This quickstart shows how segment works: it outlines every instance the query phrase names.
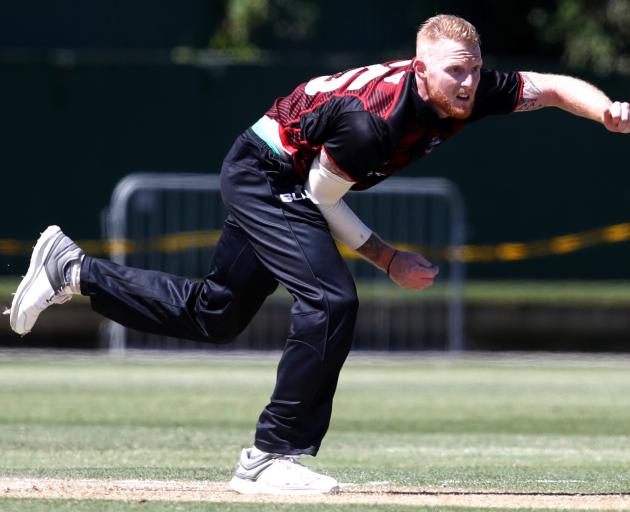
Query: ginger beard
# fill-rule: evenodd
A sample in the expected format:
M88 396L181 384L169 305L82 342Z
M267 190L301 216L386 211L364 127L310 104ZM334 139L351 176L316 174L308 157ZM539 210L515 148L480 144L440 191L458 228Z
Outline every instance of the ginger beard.
M458 119L466 119L471 115L474 104L474 97L472 97L466 101L460 100L456 97L452 101L439 87L435 87L430 77L427 77L426 84L429 99L432 104L448 116Z

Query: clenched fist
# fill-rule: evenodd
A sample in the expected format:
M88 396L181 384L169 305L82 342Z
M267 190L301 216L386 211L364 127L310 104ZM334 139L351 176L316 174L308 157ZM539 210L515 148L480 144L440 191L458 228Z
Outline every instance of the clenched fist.
M394 255L389 267L389 275L391 279L401 287L409 289L422 289L430 287L439 271L438 267L433 265L425 258L418 254L409 252L397 251Z
M612 132L623 133L630 133L630 104L627 102L618 102L618 101L611 104L609 108L604 111L603 116L603 123L606 128L607 129Z

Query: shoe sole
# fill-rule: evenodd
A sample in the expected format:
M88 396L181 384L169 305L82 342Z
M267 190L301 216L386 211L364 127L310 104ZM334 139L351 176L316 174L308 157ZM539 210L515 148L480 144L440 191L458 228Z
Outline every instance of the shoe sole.
M49 226L40 236L33 249L28 270L17 289L11 304L10 317L10 324L12 329L17 333L23 336L31 331L19 331L17 324L17 315L24 297L29 291L34 281L41 273L45 271L43 263L48 255L52 246L52 242L62 230L57 226Z
M328 490L310 489L287 489L265 486L255 481L242 479L234 476L229 483L229 487L240 494L253 495L263 494L268 495L317 495L334 494L339 492L339 486L336 486Z

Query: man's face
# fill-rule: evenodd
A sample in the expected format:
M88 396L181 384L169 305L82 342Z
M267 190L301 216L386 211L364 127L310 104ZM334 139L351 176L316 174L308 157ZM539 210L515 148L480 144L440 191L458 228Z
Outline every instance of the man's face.
M480 77L480 72L482 61L479 45L449 40L443 40L429 43L424 46L416 64L416 72L419 80L424 83L425 94L440 116L448 116L460 119L465 119L471 115L474 104L474 99Z

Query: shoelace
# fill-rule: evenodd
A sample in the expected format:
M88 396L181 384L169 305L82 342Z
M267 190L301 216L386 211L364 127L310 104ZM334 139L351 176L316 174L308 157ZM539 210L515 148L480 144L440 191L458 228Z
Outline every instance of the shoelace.
M311 470L299 461L296 457L292 456L283 456L275 458L275 461L285 467L294 471L298 471L302 475L308 476L314 480L320 477L319 475Z
M51 297L46 300L47 303L52 304L62 304L72 299L72 292L69 286L65 285L59 290L54 293Z

